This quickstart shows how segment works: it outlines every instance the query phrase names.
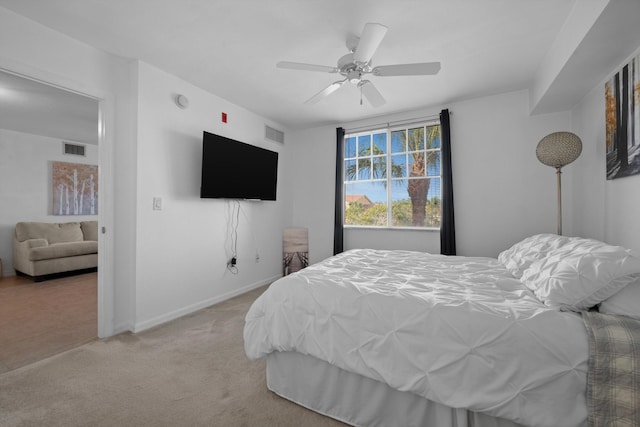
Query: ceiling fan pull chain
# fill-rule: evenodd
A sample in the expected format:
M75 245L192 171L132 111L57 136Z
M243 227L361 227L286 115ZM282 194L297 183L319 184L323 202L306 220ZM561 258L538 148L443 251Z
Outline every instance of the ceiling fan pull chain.
M362 94L362 85L358 85L360 86L360 105L363 105Z

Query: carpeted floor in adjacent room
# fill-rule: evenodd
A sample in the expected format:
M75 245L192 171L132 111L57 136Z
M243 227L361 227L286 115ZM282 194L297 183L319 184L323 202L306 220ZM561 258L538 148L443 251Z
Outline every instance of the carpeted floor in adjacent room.
M108 339L95 341L38 362L4 373L0 375L0 426L7 426L308 426L339 426L343 424L308 410L277 396L266 388L264 362L248 360L244 353L242 333L245 315L252 301L267 288L263 287L139 334L122 334Z

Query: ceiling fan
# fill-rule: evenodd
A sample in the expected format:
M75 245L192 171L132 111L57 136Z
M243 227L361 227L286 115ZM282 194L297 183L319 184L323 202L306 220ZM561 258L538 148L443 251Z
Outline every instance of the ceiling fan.
M325 88L307 100L304 104L314 104L337 90L348 82L356 85L372 106L378 107L386 103L382 95L369 80L363 78L367 73L382 77L393 76L433 75L438 73L441 67L439 62L386 65L372 67L371 59L385 35L388 27L378 23L366 23L360 37L353 36L348 38L346 44L350 52L339 59L336 67L285 61L277 62L277 68L332 73L343 75L344 79L336 81Z

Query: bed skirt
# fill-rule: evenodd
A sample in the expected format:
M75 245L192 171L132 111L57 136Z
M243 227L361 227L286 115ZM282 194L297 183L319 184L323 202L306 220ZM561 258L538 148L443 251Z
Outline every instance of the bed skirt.
M465 410L452 408L423 398L413 393L398 391L380 382L341 369L319 359L293 352L273 352L267 356L266 363L267 387L280 396L314 411L354 426L371 427L405 426L472 427L521 427L521 425L507 420Z

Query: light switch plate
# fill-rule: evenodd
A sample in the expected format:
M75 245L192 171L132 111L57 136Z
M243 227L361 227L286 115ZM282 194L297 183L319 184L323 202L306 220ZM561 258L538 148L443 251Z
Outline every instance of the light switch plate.
M154 197L153 200L153 210L162 210L162 198L160 197Z

